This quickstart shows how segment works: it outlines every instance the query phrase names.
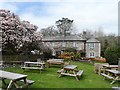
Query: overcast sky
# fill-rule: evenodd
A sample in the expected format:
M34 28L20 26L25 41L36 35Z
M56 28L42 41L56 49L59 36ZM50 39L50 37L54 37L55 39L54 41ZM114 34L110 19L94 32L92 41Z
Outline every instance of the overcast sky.
M86 29L95 30L96 30L100 27L102 27L105 33L112 33L117 34L118 32L118 1L120 0L35 0L31 0L31 2L28 0L18 0L20 1L14 0L9 0L9 2L6 1L8 0L0 0L0 9L6 9L11 11L18 15L21 19L22 20L27 20L31 22L31 23L36 25L40 28L37 30L40 30L41 28L45 28L52 25L55 25L55 21L60 19L63 17L68 18L72 20L74 20L74 25L76 28L78 32L80 32Z

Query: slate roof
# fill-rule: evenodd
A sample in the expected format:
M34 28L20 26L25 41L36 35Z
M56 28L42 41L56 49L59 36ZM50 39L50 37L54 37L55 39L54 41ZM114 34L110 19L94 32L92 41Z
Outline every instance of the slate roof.
M72 36L67 36L63 37L65 36L61 36L49 37L43 38L42 41L64 41L62 40L67 41L85 41L87 39L84 39L79 36L75 35L70 35Z
M94 38L91 38L89 39L85 42L90 43L91 42L100 43L100 41Z

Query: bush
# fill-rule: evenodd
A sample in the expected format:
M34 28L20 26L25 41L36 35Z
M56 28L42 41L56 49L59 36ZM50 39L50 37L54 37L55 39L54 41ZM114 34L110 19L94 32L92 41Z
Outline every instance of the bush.
M3 46L2 44L2 55L17 55L18 54L16 49L15 46L14 42L10 42L5 45Z
M74 60L79 60L80 58L80 53L74 53Z
M86 53L85 52L81 52L81 57L85 57L86 55Z
M105 57L106 59L109 64L114 64L112 65L118 64L118 60L119 56L118 58L119 54L118 56L119 52L119 51L117 47L108 47L105 51Z
M45 61L49 59L50 58L52 58L52 53L50 52L43 52L43 60L45 60Z
M5 61L9 62L14 61L37 61L37 60L39 57L39 55L2 55L2 60Z
M78 51L74 48L67 48L66 47L65 52L75 52Z

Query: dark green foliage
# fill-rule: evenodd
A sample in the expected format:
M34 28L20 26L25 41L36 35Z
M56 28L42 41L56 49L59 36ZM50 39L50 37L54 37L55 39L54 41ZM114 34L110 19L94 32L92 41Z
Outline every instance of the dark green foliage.
M103 53L102 57L103 55L104 57L104 53L105 51L109 45L107 38L106 40L105 38L103 50L102 55Z
M105 51L105 58L106 58L108 63L111 64L118 64L119 52L119 51L118 47L108 47Z
M101 43L101 56L105 57L103 56L105 56L104 53L105 55L105 50L109 47L118 47L119 46L118 43L118 36L116 36L113 34L108 34L110 35L101 36L103 37L98 37L98 39Z
M43 52L43 56L45 57L43 57L45 60L49 60L47 59L52 58L52 53L50 52L51 53L45 52Z
M61 20L57 20L56 23L57 28L58 28L60 34L66 36L66 35L70 35L71 33L71 32L73 25L73 20L71 20L67 18L62 18Z
M86 55L86 53L85 52L81 52L81 57L85 57Z
M9 62L12 61L36 61L39 57L39 55L34 55L30 54L32 55L2 55L2 60L5 61Z
M74 56L74 60L79 60L81 56L80 53L74 53L73 58Z
M78 51L74 48L67 48L66 47L65 52L75 52Z
M36 50L34 49L39 50L41 49L38 47L38 43L34 42L26 42L19 50L20 53L26 54L30 54L32 50Z
M118 48L118 56L120 59L120 45Z
M12 54L16 55L17 53L17 51L15 47L15 43L13 42L9 42L5 45L4 46L3 48L2 46L2 54L5 55L14 55Z

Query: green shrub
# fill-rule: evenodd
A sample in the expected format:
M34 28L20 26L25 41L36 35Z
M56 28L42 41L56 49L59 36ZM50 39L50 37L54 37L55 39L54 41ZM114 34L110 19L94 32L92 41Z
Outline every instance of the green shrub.
M78 51L74 48L67 48L66 47L65 52L75 52Z
M5 61L36 61L39 57L39 55L2 55L2 60Z
M105 51L105 57L106 59L109 64L118 64L118 57L119 59L118 55L119 57L118 53L119 55L118 47L108 47Z
M80 53L74 53L74 60L79 60L81 56Z

